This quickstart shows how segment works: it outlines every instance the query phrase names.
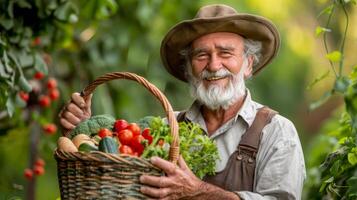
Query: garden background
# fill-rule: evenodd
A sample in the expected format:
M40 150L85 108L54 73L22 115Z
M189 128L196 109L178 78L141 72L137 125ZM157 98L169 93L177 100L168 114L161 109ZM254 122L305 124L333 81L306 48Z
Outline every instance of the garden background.
M301 138L308 172L302 199L321 199L325 197L331 199L357 199L357 150L356 146L357 114L356 61L357 41L357 11L356 0L267 0L224 0L220 1L202 0L41 0L0 0L0 195L0 199L57 199L60 195L57 181L56 164L53 154L60 131L43 130L44 126L50 124L58 125L58 114L63 105L69 100L72 92L79 91L97 77L107 72L120 71L134 72L144 77L164 92L176 111L185 109L193 102L186 84L169 76L161 64L159 50L161 40L170 27L182 20L192 18L200 6L212 3L224 3L233 7L239 11L265 16L274 22L281 34L281 48L277 58L264 70L247 82L254 99L271 107L294 122ZM165 115L155 98L138 84L122 80L117 80L99 87L94 93L92 109L94 114L108 114L131 121L135 121L147 115ZM24 171L35 163L38 157L45 161L44 173L29 180L25 178ZM48 86L47 80L55 80L56 85ZM49 98L36 101L48 94Z

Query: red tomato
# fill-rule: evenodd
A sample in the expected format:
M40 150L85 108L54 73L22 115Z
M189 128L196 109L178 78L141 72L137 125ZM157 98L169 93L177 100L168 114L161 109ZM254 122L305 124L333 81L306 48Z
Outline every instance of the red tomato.
M135 150L133 151L138 152L139 157L140 156L144 150L144 149L146 145L145 146L145 141L148 141L141 135L135 135L131 142L131 147Z
M52 78L49 78L47 82L47 88L49 89L53 89L57 88L57 83L56 79Z
M37 46L41 44L41 38L40 37L36 37L32 42L33 47L34 46Z
M44 77L44 74L41 72L36 72L34 76L35 79L40 80Z
M39 175L43 175L45 172L44 167L42 166L35 166L33 172L35 173L33 174Z
M24 101L27 102L29 99L29 94L25 92L21 91L19 93L20 98Z
M50 104L50 98L49 97L45 95L42 95L40 96L38 101L41 107L48 107Z
M24 171L24 176L27 180L31 180L33 177L33 170L28 168L27 167Z
M51 135L55 133L56 133L57 129L57 126L55 124L51 123L43 125L43 127L42 127L45 132L47 135Z
M151 144L153 140L153 138L151 134L150 133L150 129L149 128L145 128L142 133L142 136L146 139L148 140L149 144Z
M164 144L164 140L163 139L159 139L158 144L161 148Z
M128 125L129 125L127 121L123 119L118 119L120 120L116 120L116 122L114 124L114 128L116 132L120 132L121 130L126 129Z
M39 158L38 158L35 163L35 166L40 166L44 167L45 165L45 161L43 159Z
M52 89L50 90L48 96L49 94L50 99L55 100L57 100L59 98L60 94L59 90L55 88L56 89Z
M133 155L134 153L131 147L126 145L121 145L119 148L119 152L122 154Z
M121 130L118 134L118 137L121 144L125 145L129 145L131 142L133 138L133 133L129 130L127 129L123 129L125 130Z
M105 136L109 136L112 137L113 135L112 131L110 131L110 130L106 128L103 128L98 131L98 136L102 138L107 137Z
M134 123L130 123L127 128L128 129L132 131L134 136L139 135L140 135L141 131L141 130L138 124Z

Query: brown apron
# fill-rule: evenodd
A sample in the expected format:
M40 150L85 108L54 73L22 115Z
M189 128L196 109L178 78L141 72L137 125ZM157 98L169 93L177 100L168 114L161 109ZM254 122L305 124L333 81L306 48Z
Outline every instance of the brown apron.
M230 157L224 170L219 172L212 176L205 176L203 180L206 182L213 184L222 188L229 191L253 191L254 178L256 161L256 155L259 148L262 130L270 122L273 117L277 112L274 111L267 107L262 107L264 108L259 109L254 120L252 124L242 136L241 140L236 150ZM186 112L180 112L177 118L178 122L185 121L190 121L184 116Z

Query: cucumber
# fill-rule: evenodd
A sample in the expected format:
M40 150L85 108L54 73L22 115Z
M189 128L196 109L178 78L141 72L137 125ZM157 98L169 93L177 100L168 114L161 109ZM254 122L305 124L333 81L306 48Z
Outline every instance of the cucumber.
M94 145L92 145L88 143L83 143L79 146L78 150L84 152L98 151L98 147L97 147Z
M106 153L118 154L118 144L112 137L108 136L107 136L103 138L102 138L99 143L99 150Z

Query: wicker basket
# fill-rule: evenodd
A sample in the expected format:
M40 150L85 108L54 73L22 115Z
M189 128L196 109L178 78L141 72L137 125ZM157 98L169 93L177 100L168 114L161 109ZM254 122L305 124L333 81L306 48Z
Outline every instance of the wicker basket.
M144 174L148 174L158 176L162 175L162 171L154 166L146 160L141 158L116 154L105 153L97 151L88 153L82 152L75 152L73 153L56 150L54 156L57 161L57 169L61 198L62 200L73 199L145 199L148 197L139 192L141 185L139 182L139 177ZM84 98L88 97L95 89L99 85L115 79L129 79L141 84L153 94L161 103L166 113L173 138L170 149L169 155L170 161L176 165L179 153L178 125L171 106L167 99L161 91L142 77L132 73L126 72L116 72L103 75L87 86L82 92Z

